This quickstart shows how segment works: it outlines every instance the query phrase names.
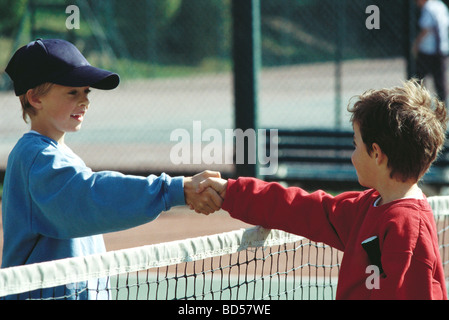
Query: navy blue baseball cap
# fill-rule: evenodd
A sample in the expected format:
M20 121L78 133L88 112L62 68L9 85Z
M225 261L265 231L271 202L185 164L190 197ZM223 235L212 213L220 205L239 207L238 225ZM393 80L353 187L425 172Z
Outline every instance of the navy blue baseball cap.
M114 89L119 85L120 79L117 74L91 66L87 60L73 44L64 40L56 39L50 39L46 40L38 39L19 49L11 59L5 71L9 75L13 82L16 96L24 94L29 90L47 82L70 87L80 87L89 86L97 89L108 90Z

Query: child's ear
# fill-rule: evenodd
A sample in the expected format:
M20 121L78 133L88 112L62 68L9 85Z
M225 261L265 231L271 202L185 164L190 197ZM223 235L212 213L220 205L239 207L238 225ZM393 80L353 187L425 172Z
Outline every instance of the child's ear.
M42 106L41 101L38 95L36 95L33 89L30 89L26 92L26 96L29 103L32 106L36 109L38 110L42 109Z
M377 143L373 143L372 148L372 154L375 159L377 164L379 165L382 164L383 161L387 159L387 158L385 154Z

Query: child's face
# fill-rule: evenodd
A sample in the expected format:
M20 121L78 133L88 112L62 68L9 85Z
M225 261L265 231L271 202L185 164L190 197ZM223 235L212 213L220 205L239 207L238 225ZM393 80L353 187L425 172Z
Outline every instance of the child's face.
M89 87L67 87L59 85L53 85L50 91L45 95L38 98L39 101L36 115L32 120L32 129L37 129L37 131L59 142L66 132L75 132L80 130L85 115L89 107L89 102L88 95L90 91Z
M376 173L375 161L372 156L368 154L366 146L362 139L359 126L356 122L353 126L354 130L354 143L355 149L352 155L351 159L354 166L357 172L359 182L363 187L373 188L375 183Z

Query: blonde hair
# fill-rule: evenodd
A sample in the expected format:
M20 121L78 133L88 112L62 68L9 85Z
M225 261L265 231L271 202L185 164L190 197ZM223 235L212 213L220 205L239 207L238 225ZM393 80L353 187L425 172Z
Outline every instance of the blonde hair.
M395 87L387 89L370 90L357 97L358 101L347 109L352 113L351 120L359 125L362 139L366 146L369 154L371 154L373 143L377 143L388 158L388 166L391 171L389 176L405 181L409 179L419 180L427 171L442 149L445 141L448 117L444 103L433 97L420 81L413 79L404 83L403 87Z
M31 118L32 116L36 115L36 111L34 107L32 106L28 100L27 93L24 94L19 96L20 101L22 106L22 115L23 119L27 124L28 122L27 118ZM45 83L29 90L32 90L32 94L37 97L41 97L46 95L50 90L53 86L53 83Z

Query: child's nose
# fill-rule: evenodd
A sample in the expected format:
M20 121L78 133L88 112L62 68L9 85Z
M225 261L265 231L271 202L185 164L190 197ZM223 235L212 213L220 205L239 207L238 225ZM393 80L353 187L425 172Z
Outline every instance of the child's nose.
M90 101L87 96L80 102L80 104L79 105L86 108L87 109L89 108L90 102Z

